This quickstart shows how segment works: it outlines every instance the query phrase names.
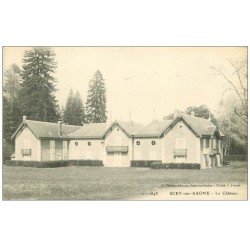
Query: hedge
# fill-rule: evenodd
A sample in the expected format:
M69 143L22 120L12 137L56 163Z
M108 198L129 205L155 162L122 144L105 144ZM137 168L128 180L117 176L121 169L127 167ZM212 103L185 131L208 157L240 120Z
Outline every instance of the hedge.
M151 160L132 160L130 166L133 167L141 167L150 168L153 163L157 163L159 164L163 163L161 161Z
M200 164L196 163L158 163L154 162L156 163L152 163L150 167L153 169L200 169Z
M96 167L100 166L104 166L103 163L103 161L101 160L69 160L69 166L92 166Z
M6 160L4 163L5 165L10 166L21 166L26 167L45 168L54 168L58 167L75 166L95 166L93 167L103 166L103 162L100 160L71 160L51 161L41 161L43 162L35 161L20 161L10 160Z
M225 162L232 161L247 161L247 155L224 155L223 158Z

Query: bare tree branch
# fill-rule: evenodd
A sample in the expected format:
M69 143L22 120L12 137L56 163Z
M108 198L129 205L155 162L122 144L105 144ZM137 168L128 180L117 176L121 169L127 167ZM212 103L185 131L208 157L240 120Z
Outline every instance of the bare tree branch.
M234 111L234 113L238 116L247 124L247 119L243 118L243 115L237 112L237 108L235 106Z
M244 108L247 108L246 105L244 98L244 96L243 98L235 85L221 70L214 67L211 67L212 71L213 69L217 75L221 76L231 85L238 96Z

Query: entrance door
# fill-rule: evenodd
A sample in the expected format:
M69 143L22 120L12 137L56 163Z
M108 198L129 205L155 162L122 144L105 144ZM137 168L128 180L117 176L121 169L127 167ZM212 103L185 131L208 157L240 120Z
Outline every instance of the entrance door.
M110 167L129 167L130 163L129 161L129 157L128 153L116 152L109 153L107 152L105 164L105 166Z

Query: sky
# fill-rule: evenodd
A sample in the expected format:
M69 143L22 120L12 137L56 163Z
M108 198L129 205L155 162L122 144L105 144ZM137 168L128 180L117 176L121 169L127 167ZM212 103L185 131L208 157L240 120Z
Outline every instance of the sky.
M128 120L130 117L133 121L146 124L154 119L161 119L176 109L183 110L190 106L206 105L212 112L216 112L224 91L228 86L226 82L212 71L211 67L219 67L230 75L230 65L227 60L247 60L247 47L52 47L56 54L57 68L55 75L57 82L57 90L56 95L59 105L65 105L69 92L70 88L80 91L84 104L86 100L89 82L96 70L100 70L105 80L107 95L107 110L109 119ZM3 67L5 71L13 62L22 67L22 58L25 50L30 49L26 47L3 47Z

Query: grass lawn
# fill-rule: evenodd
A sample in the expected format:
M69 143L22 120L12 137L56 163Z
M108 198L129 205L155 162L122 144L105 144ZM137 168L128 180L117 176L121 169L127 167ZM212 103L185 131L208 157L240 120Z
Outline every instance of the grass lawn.
M131 199L131 197L138 197L144 192L149 192L156 188L160 188L164 185L179 184L195 184L204 183L208 184L225 183L238 183L247 184L247 163L232 163L231 166L212 169L200 170L187 170L161 169L157 170L149 169L125 168L85 167L40 168L42 169L26 167L13 167L3 166L3 200L122 200Z

